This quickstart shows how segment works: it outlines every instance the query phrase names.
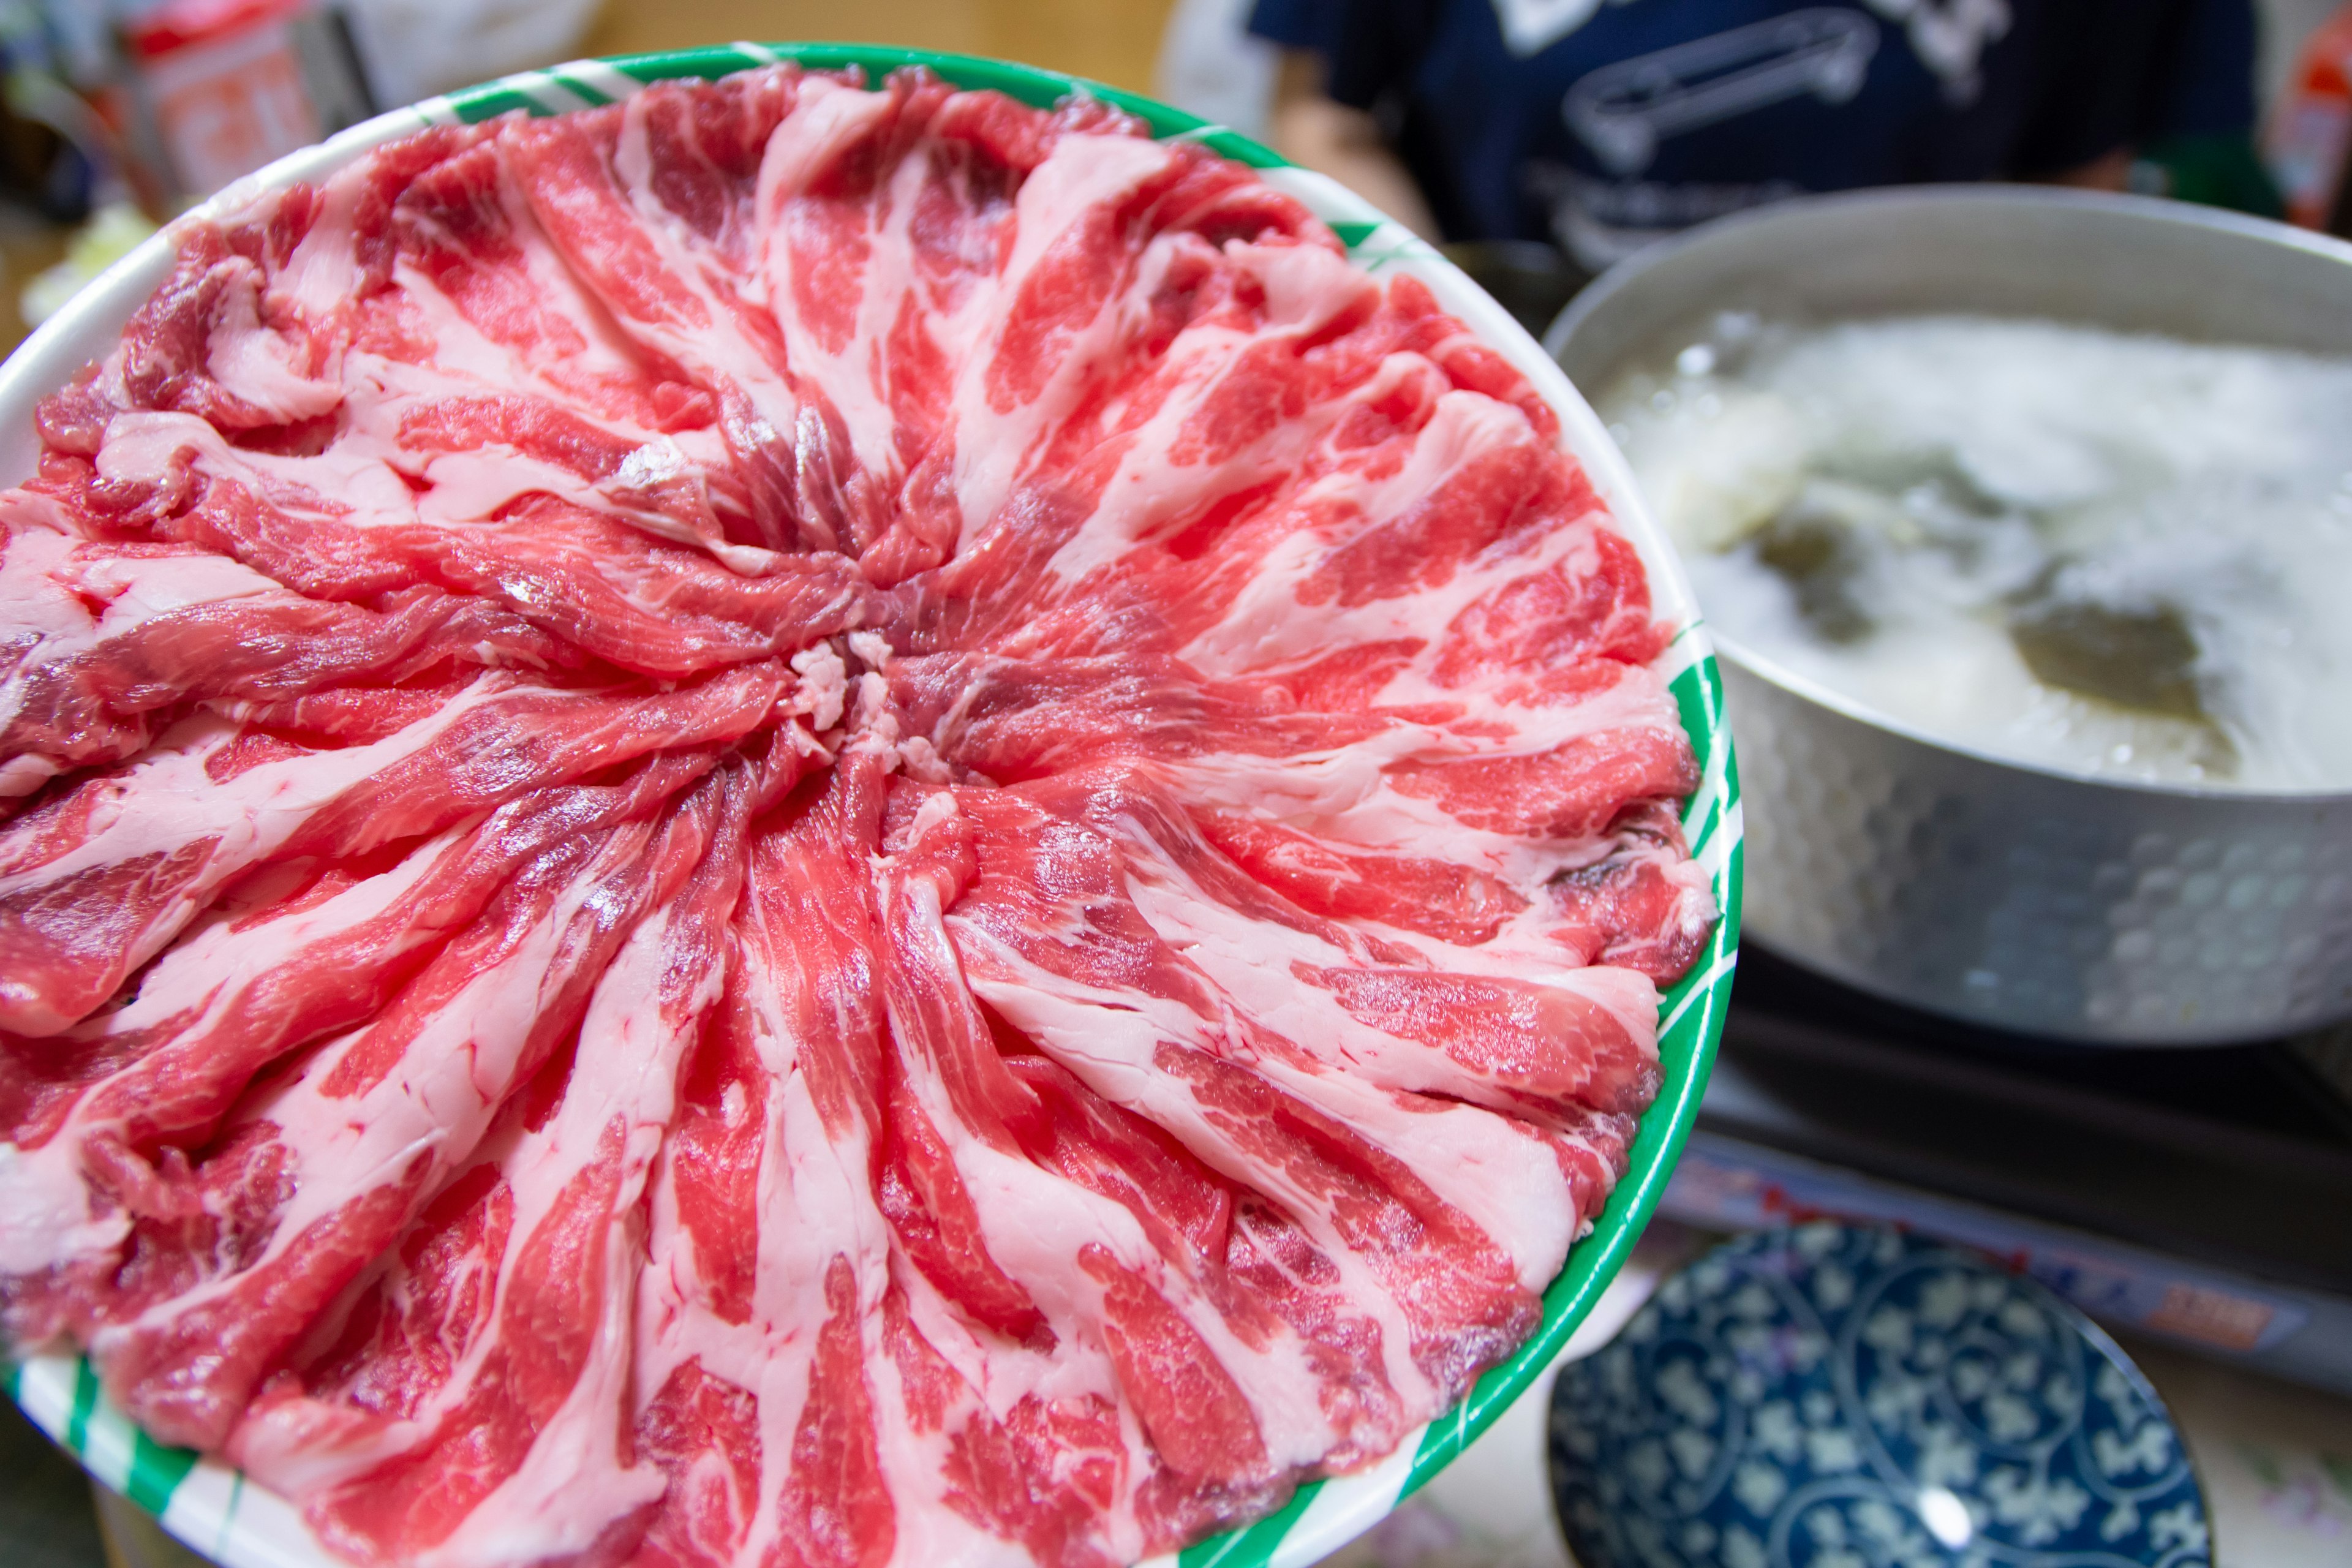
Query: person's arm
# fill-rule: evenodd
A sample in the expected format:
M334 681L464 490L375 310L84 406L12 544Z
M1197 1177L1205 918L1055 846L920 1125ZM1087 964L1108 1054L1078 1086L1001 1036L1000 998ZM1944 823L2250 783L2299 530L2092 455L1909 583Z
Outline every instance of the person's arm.
M2032 182L2083 189L2119 192L2126 189L2137 150L2126 144L2091 161L2064 170L2040 175Z
M1335 102L1325 90L1326 68L1321 57L1310 50L1287 47L1283 51L1268 126L1274 149L1295 163L1334 178L1423 237L1435 242L1440 233L1425 199L1409 172L1386 142L1372 114Z

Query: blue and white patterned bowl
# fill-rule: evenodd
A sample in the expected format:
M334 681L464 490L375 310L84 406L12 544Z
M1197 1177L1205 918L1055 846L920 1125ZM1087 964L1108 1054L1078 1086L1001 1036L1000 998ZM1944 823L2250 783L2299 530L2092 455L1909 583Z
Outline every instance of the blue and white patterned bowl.
M2212 1548L2204 1501L2184 1446L2157 1393L2112 1340L2040 1286L1969 1254L1891 1231L1819 1224L1747 1237L1716 1249L1664 1283L1610 1347L1559 1372L1552 1397L1549 1460L1559 1521L1582 1568L2210 1568Z

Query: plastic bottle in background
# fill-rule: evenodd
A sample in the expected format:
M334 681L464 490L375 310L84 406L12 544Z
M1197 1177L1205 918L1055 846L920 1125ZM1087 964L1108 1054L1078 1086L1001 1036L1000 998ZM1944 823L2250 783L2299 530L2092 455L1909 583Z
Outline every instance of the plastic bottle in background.
M376 103L385 109L513 72L558 63L574 54L603 5L599 0L340 0ZM690 27L699 5L677 6L675 27ZM857 32L847 9L841 12L843 37Z
M2284 198L2288 220L2307 228L2341 232L2347 162L2352 162L2352 5L2347 5L2320 25L2306 40L2271 120L2265 140L2265 158Z
M1248 137L1266 140L1279 56L1276 47L1246 32L1252 0L1177 0L1171 6L1155 65L1154 92L1163 100Z

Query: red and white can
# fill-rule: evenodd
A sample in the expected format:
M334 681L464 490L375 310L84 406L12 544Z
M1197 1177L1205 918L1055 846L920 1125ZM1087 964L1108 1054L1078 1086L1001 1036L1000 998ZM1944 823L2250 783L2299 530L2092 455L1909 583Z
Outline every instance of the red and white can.
M168 0L124 29L123 41L138 100L182 194L202 196L365 115L370 108L340 19L310 0Z

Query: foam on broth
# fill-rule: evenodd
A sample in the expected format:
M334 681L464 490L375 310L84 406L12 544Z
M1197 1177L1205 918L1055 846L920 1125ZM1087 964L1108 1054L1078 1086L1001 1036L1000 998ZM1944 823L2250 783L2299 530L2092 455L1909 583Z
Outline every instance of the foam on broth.
M2286 790L2352 787L2352 363L2271 350L2207 345L2032 321L1927 315L1800 327L1727 313L1667 363L1626 373L1600 402L1654 510L1683 550L1706 615L1730 638L1868 707L1941 736L2026 762L2124 779Z

